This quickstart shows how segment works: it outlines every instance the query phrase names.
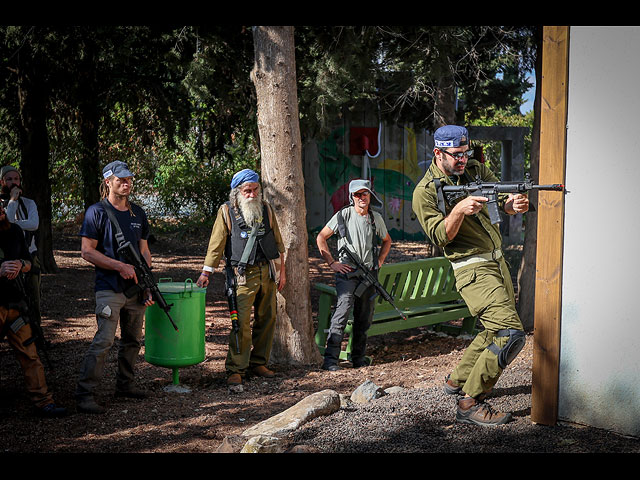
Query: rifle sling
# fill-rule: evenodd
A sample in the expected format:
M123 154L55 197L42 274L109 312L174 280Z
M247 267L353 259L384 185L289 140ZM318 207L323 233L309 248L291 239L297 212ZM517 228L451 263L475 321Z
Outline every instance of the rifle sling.
M116 231L116 239L120 248L126 243L124 235L121 229L116 217L112 210L112 205L108 202L106 198L101 200L105 210L112 224Z
M254 224L252 228L247 242L245 245L241 259L238 265L238 270L241 275L244 273L248 261L254 246L257 235L258 225Z

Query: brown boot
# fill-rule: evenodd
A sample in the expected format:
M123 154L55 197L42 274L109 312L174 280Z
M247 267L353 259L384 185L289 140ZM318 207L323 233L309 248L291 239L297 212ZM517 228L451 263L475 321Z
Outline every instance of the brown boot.
M256 367L252 369L253 374L257 376L271 378L275 376L275 373L264 366L262 365Z
M227 381L227 385L229 386L233 386L242 385L243 381L241 375L237 373L233 373L228 377Z
M456 417L456 422L485 426L491 426L505 424L511 420L511 414L498 412L492 409L492 407L486 403L471 397L466 397L458 401Z

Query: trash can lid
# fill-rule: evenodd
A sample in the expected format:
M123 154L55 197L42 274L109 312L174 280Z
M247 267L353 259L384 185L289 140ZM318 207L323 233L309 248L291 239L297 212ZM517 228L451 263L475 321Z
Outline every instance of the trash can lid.
M161 293L176 293L180 294L183 293L202 292L206 292L206 288L199 287L193 282L188 278L187 281L181 282L158 282L158 288Z

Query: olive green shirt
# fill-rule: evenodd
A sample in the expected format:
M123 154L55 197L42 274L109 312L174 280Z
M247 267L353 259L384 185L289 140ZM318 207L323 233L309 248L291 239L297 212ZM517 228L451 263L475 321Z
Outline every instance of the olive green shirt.
M499 181L487 167L476 160L470 159L465 170L465 175L458 177L456 184L437 166L434 159L429 168L414 190L412 208L426 234L432 243L443 248L445 256L450 260L455 260L482 253L489 253L501 247L502 241L499 224L492 225L486 204L477 215L465 217L456 236L450 241L447 236L445 226L445 215L439 210L434 178L440 179L443 185L456 185L465 184L475 180L479 176L482 181L491 182ZM508 194L501 194L498 198L499 208L503 209ZM447 216L453 207L445 203Z
M230 233L225 216L225 210L228 214L227 206L223 204L219 209L213 227L204 263L203 270L211 272L215 268L217 268L224 253L227 237ZM269 219L270 225L273 230L278 250L281 254L285 252L285 248L275 215L274 216L270 205L267 205L268 210L271 214Z

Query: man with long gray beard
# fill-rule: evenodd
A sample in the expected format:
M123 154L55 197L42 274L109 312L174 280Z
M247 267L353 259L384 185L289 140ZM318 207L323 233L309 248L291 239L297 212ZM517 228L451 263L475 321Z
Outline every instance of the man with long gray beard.
M247 374L270 378L275 374L266 367L270 357L276 319L276 287L279 292L284 287L286 280L284 264L284 247L277 222L271 206L263 200L258 173L246 168L232 177L229 200L220 207L213 227L203 268L196 284L201 287L208 287L210 274L217 268L223 255L226 263L232 267L236 286L237 311L239 332L230 334L229 346L225 367L228 376L227 383L231 391L242 391L242 385ZM251 323L251 310L254 306L254 319Z

